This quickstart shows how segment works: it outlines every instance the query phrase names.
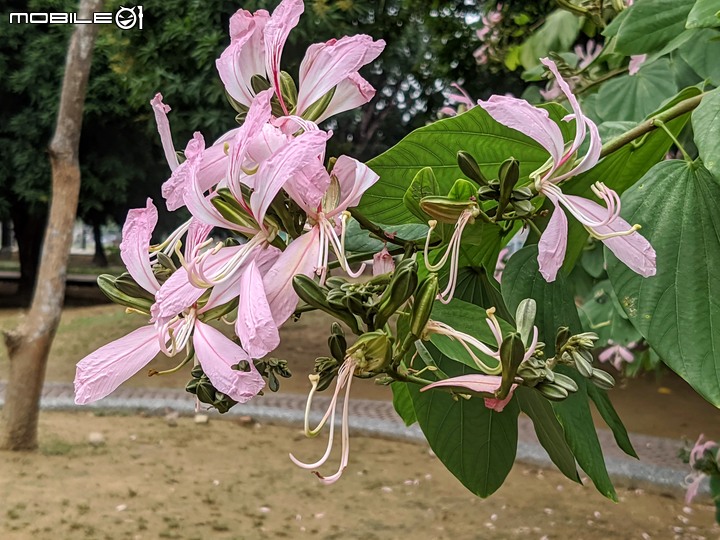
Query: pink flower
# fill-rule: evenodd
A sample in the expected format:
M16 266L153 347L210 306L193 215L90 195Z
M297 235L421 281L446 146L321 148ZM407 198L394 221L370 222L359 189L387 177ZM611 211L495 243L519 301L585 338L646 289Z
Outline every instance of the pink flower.
M441 380L423 387L421 392L440 387L453 387L466 388L474 392L485 394L491 394L494 396L501 386L502 381L502 377L498 376L477 374L469 374ZM485 407L501 413L512 398L515 389L517 385L513 384L508 394L505 398L501 399L494 397L484 397L484 401Z
M151 321L146 325L88 355L77 364L75 380L75 403L86 404L107 396L123 382L143 368L161 351L173 356L186 349L191 342L195 357L214 386L220 391L237 401L244 402L256 395L264 386L264 381L251 362L249 373L231 368L242 360L250 360L248 353L202 320L204 313L216 305L208 301L203 307L195 303L188 307L181 301L176 314L168 314L154 323ZM149 241L157 220L157 210L149 199L146 208L131 210L123 229L122 258L133 278L146 290L156 296L161 289L153 273ZM201 237L207 234L208 229L200 227L197 231L190 232L192 225L188 227L189 234ZM197 238L189 237L187 255L195 251Z
M714 454L714 459L717 460L718 456L718 450L720 447L715 441L704 440L704 435L701 434L695 444L690 453L689 465L694 470L686 477L687 493L686 491L685 503L690 504L698 492L703 479L707 474L700 470L695 469L697 462L705 458L706 453Z
M230 37L231 42L216 62L218 71L227 91L237 102L249 107L255 95L251 82L253 75L265 76L274 89L284 114L295 114L302 117L315 102L334 89L334 93L325 111L313 119L319 122L332 115L367 103L374 96L375 90L357 73L360 68L376 59L386 44L383 40L374 41L367 35L356 35L309 46L300 68L298 104L287 104L281 90L280 77L280 62L283 50L290 31L296 26L304 9L303 0L283 0L270 16L266 10L260 10L252 14L245 10L240 10L231 17Z
M395 267L394 259L385 246L382 250L373 256L373 276L381 275L392 272Z
M380 178L369 167L347 156L340 156L329 175L320 162L312 166L308 165L300 174L293 177L284 187L288 194L307 213L309 229L291 243L264 277L264 283L275 321L279 325L286 321L295 309L298 298L292 286L292 276L299 274L310 276L316 273L323 282L327 273L331 248L345 272L354 277L359 276L364 270L364 264L356 271L352 271L345 256L344 238L349 214L346 209L357 205L364 192Z
M589 40L586 44L584 49L581 45L575 46L574 51L578 58L578 68L583 69L590 65L603 51L603 46L593 40Z
M564 259L567 241L567 219L560 206L575 217L592 236L602 241L619 259L636 272L646 277L656 273L655 252L647 240L637 233L639 226L631 226L620 217L620 199L616 193L598 181L593 187L594 194L606 203L605 207L582 197L565 195L557 184L592 168L600 159L601 143L596 124L584 116L577 100L551 60L543 58L542 63L550 69L563 93L574 111L563 120L575 120L576 132L574 139L567 149L560 128L550 119L547 111L533 106L524 100L500 96L492 96L488 101L479 103L496 121L529 136L550 153L550 160L538 170L531 174L539 193L546 196L556 207L548 224L540 239L538 260L541 274L549 282L554 281ZM570 165L589 130L590 143L587 154L574 165Z
M459 94L450 93L447 97L450 105L440 109L440 113L446 116L456 116L456 115L471 109L476 106L475 102L463 88L456 83L452 83L451 86L458 90Z
M633 55L630 59L628 72L630 76L637 74L641 67L645 62L647 58L647 54L640 55Z
M612 340L608 340L608 346L604 351L599 354L598 359L601 362L610 362L619 372L622 368L623 362L630 363L634 362L634 356L629 348L636 346L634 342L628 344L628 348L619 344L615 344Z

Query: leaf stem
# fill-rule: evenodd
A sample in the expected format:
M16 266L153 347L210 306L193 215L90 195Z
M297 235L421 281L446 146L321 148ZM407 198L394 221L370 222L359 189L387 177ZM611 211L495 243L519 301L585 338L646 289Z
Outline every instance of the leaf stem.
M618 150L627 144L659 127L657 121L663 123L668 122L689 112L697 107L706 93L684 100L672 107L642 122L632 129L604 144L599 157L602 158Z
M654 120L654 124L664 130L668 136L682 153L686 162L693 162L689 155L681 144L671 131L667 128L666 123L659 119Z

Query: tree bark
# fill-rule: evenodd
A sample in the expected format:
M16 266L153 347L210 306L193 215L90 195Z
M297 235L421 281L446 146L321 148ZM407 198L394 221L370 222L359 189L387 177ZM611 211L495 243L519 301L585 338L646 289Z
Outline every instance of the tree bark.
M52 175L52 198L37 281L30 312L18 328L5 334L10 366L3 410L3 424L0 431L0 448L11 450L28 450L37 448L37 426L40 398L50 346L59 322L65 290L65 279L80 189L79 146L84 103L97 28L95 24L78 24L74 29L68 49L55 133L49 147ZM79 18L87 19L100 9L102 0L80 0Z

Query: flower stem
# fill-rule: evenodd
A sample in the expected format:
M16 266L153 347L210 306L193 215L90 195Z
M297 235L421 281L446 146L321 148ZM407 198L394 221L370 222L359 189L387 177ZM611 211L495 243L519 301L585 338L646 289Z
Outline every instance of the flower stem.
M667 127L665 123L659 119L654 120L654 124L664 130L666 133L681 152L683 154L685 161L690 162L694 161L692 159L678 140L673 134Z
M359 224L362 228L370 232L386 242L404 247L410 244L414 245L415 243L411 241L405 240L394 235L389 234L379 226L373 223L355 208L349 209L351 215Z
M657 121L663 122L668 122L693 110L699 105L706 92L697 96L684 100L672 107L640 123L634 128L615 138L603 145L600 155L601 158L608 156L634 140L652 131L658 127Z

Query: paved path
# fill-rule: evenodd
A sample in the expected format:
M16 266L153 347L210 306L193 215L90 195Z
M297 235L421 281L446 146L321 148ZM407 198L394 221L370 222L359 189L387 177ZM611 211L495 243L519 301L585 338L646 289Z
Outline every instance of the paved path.
M611 475L633 485L653 484L667 489L676 490L682 489L683 480L690 469L677 458L678 451L682 446L682 441L637 434L629 434L640 459L639 461L626 455L618 449L609 430L599 428L598 435L605 452L607 468ZM79 407L73 403L73 385L62 383L46 383L42 393L41 407L46 410L76 410L83 408L133 410L161 413L172 410L191 415L195 409L195 401L192 395L182 390L121 387L110 396L91 405ZM418 426L406 427L395 412L390 402L373 400L351 399L350 424L354 432L418 442L423 442L424 438ZM233 407L227 415L249 415L260 421L297 425L303 422L306 396L291 394L268 394L249 403ZM520 416L517 459L524 462L551 467L550 459L537 441L531 421L524 416ZM326 409L330 398L319 396L313 402L312 415L317 422ZM5 383L0 382L0 405L3 401Z

